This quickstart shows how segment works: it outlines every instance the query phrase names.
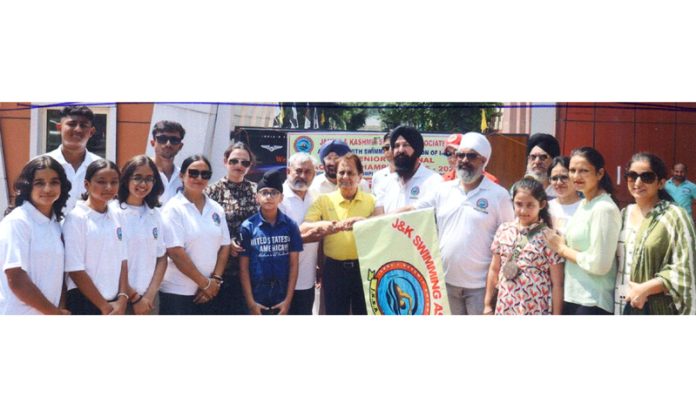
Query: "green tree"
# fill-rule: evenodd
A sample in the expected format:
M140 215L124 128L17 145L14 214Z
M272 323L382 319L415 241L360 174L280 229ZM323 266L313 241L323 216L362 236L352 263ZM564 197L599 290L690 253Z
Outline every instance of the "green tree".
M357 130L364 126L368 113L365 103L307 102L303 103L287 103L281 103L283 110L283 115L282 128L303 130L308 129L333 130Z
M498 109L501 103L445 103L423 102L412 102L408 103L382 103L377 111L385 129L391 129L401 124L411 125L421 131L440 132L456 132L481 131L481 123L482 113L480 109L484 109L489 130L495 116L500 116Z

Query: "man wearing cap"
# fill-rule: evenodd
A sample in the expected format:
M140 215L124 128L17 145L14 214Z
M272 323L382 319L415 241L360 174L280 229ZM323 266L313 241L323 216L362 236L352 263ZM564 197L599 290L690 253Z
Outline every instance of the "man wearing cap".
M317 195L322 194L326 194L337 190L338 188L336 176L337 162L340 157L350 152L350 147L343 141L333 139L326 142L319 148L319 157L325 172L316 176L309 189ZM364 192L370 192L369 184L363 179L360 183L360 189Z
M553 158L560 155L560 147L556 138L550 134L544 133L535 133L529 139L527 145L527 170L525 175L533 178L543 184L549 199L555 198L556 194L548 179L548 169L552 162Z
M256 198L259 205L259 212L243 222L240 231L243 250L240 254L240 280L250 314L288 314L291 305L298 274L298 255L303 249L302 241L298 225L277 208L283 199L283 183L286 169L280 168L265 173L262 179L258 182Z
M390 143L394 158L395 171L397 175L391 175L387 180L385 186L385 192L377 202L376 214L395 212L399 208L414 204L426 194L431 192L443 181L441 176L434 171L426 167L419 160L424 148L423 136L413 127L401 125L394 129L390 135Z
M383 138L382 148L385 160L387 161L387 166L373 173L372 180L372 192L376 199L379 199L383 194L385 190L385 185L387 182L387 178L395 172L393 153L391 148L389 132L386 132Z
M179 173L179 169L175 164L175 157L183 147L183 139L186 132L180 123L174 121L161 120L154 125L152 131L152 138L149 143L153 148L155 153L154 162L158 169L165 189L163 193L159 198L159 202L163 205L177 193L183 186Z
M491 156L492 150L487 138L480 133L470 132L462 136L457 152L457 173L459 180L447 182L439 187L425 198L400 211L433 207L435 211L439 234L439 244L443 265L450 309L453 315L476 314L483 314L486 280L489 266L492 259L490 247L499 224L513 220L514 212L510 197L506 190L485 177L482 173Z
M458 146L460 145L463 134L459 133L456 133L449 136L446 140L444 154L447 158L450 170L446 173L442 175L443 181L451 181L457 179L457 161L456 154ZM485 170L484 169L483 174L485 176L495 183L499 185L499 179Z

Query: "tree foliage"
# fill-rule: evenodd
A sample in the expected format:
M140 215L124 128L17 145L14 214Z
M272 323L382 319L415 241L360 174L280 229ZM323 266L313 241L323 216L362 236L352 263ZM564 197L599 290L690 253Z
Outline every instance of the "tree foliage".
M282 123L276 120L276 127L304 130L310 129L321 130L357 130L364 126L369 113L363 103L338 103L334 102L296 103L287 103L280 103L283 109L282 118Z
M501 103L445 103L423 102L410 102L408 103L382 103L377 112L385 129L391 129L401 124L411 125L421 131L438 132L458 132L481 131L482 113L480 109L484 109L488 125L492 126L494 117L499 116L498 108Z

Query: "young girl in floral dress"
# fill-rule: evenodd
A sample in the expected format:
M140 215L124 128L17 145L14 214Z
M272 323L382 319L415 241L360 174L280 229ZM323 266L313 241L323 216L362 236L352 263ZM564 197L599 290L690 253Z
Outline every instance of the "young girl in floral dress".
M516 217L516 221L500 224L491 246L493 257L487 280L484 314L509 315L536 315L561 314L563 303L563 259L550 249L542 233L552 226L548 208L547 197L542 184L530 178L526 178L513 185L513 203Z

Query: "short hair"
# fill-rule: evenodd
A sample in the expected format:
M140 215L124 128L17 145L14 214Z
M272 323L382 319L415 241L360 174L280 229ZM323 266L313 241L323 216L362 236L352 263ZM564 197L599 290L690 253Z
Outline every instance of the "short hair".
M61 110L60 117L62 119L67 117L76 116L84 117L92 123L94 122L94 115L93 111L89 108L85 106L66 106Z
M88 167L87 167L84 180L89 182L97 172L103 169L112 169L116 171L120 181L120 170L117 165L113 162L109 160L105 159L98 159L90 163ZM89 195L86 190L81 196L82 200L87 200Z
M149 166L153 173L154 181L152 190L144 199L145 204L150 208L160 207L159 197L164 191L164 185L160 176L159 171L152 159L145 155L137 155L124 164L117 197L120 204L126 203L129 195L129 183L137 168L145 165Z
M33 204L31 200L31 194L33 187L33 183L37 171L44 169L50 169L56 172L61 184L61 189L59 197L53 204L52 211L58 221L62 220L63 216L63 210L69 198L69 193L72 187L61 164L50 156L44 155L30 160L23 168L19 176L14 184L15 194L14 203L6 210L5 214L7 214L15 208L21 206L26 200Z
M685 163L681 162L678 162L674 164L673 169L680 165L683 166L685 172L686 170L687 172L687 165Z
M289 167L294 164L303 164L307 162L311 162L312 166L315 167L319 165L318 160L314 156L309 154L305 152L299 152L292 155L288 158L287 165Z
M238 149L247 152L250 158L251 164L254 165L256 161L255 155L254 154L246 143L241 141L238 141L231 144L224 152L225 161L233 151Z
M174 121L164 120L159 121L153 126L152 135L153 138L159 133L170 131L175 131L179 133L182 140L185 135L185 130L180 123Z
M363 166L359 157L355 154L351 152L348 153L340 157L337 161L337 167L341 162L348 161L352 161L355 165L356 169L357 169L359 174L362 175L364 171L363 170Z

